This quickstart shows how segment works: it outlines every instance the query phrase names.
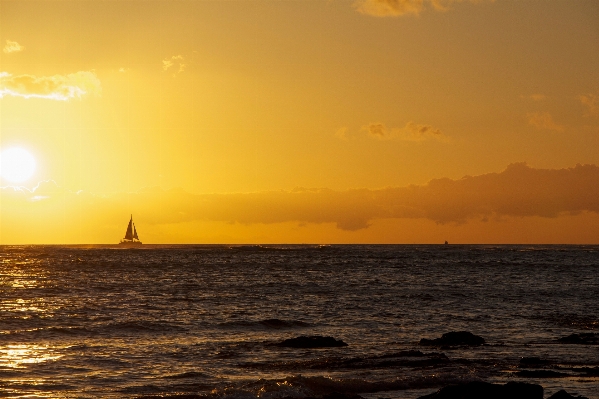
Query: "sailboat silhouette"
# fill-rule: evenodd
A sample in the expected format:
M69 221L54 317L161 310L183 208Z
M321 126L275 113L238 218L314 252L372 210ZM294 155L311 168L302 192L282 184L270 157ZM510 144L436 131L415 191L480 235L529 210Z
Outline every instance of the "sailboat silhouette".
M122 240L121 238L120 244L125 245L141 245L142 243L140 240L136 230L135 225L132 220L132 214L127 228L127 230L125 236Z

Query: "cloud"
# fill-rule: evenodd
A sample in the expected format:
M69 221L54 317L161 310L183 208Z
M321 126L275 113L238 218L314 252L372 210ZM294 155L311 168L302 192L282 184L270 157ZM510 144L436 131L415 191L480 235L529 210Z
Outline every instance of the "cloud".
M383 123L370 123L366 128L371 136L381 139L389 138L390 136L390 132Z
M33 75L15 75L5 72L0 72L0 98L8 95L16 97L31 98L40 98L65 101L74 98L80 98L87 94L94 94L99 95L101 91L101 84L96 74L92 71L80 71L66 75L56 75L44 77L37 77Z
M525 99L529 99L536 102L543 101L547 99L547 96L543 94L541 94L535 93L537 94L525 95L521 95L520 98Z
M21 45L17 42L16 41L6 40L6 44L4 48L3 47L3 52L7 54L15 52L20 52L26 49L25 48L25 47Z
M424 8L424 0L359 0L353 6L361 13L374 16L398 16L406 14L419 14Z
M474 3L478 3L485 0L358 0L353 4L358 12L368 15L382 17L400 16L408 14L418 15L430 6L437 11L445 11L449 10L452 4L465 2Z
M177 55L167 58L162 61L163 65L163 71L165 72L169 70L171 67L174 72L173 75L174 76L184 71L187 65L188 64L184 63L185 59L182 55Z
M400 137L402 140L413 141L420 141L427 140L433 138L439 140L445 140L446 138L440 130L433 127L429 125L416 124L410 121L400 132Z
M556 123L553 119L550 113L546 112L541 113L527 113L528 124L540 130L546 130L563 131L564 127Z
M593 94L588 94L586 95L582 95L579 97L581 104L587 108L587 112L583 116L599 116L599 111L598 96Z
M348 128L346 127L342 127L337 130L334 135L338 138L342 140L348 140L347 131L348 133Z
M599 167L595 165L579 165L565 169L534 169L524 163L510 164L503 172L464 177L456 180L447 178L435 179L424 185L375 189L354 189L342 191L300 188L290 191L273 191L245 193L195 195L181 190L163 190L159 188L148 188L135 193L126 193L98 196L83 192L74 193L63 190L51 182L45 182L32 190L4 187L0 190L2 205L0 216L4 227L12 218L20 227L29 219L38 229L40 221L50 224L54 218L81 220L90 225L122 222L123 215L128 215L132 204L137 204L135 211L141 223L158 225L198 221L250 224L269 224L290 222L319 224L332 223L342 230L351 231L366 229L375 219L425 219L441 224L462 224L472 220L511 217L537 217L550 218L583 212L599 213Z
M528 97L534 101L542 101L546 99L547 98L546 95L540 94L532 94Z
M365 127L371 136L383 140L395 139L405 141L422 141L431 139L435 139L441 141L446 141L449 139L440 130L429 125L417 124L413 122L409 122L402 128L396 128L390 129L381 123L372 123Z

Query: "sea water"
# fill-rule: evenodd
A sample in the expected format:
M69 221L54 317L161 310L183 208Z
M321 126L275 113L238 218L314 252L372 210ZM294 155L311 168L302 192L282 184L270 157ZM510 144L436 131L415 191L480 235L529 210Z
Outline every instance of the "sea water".
M545 398L560 389L599 399L599 345L562 344L556 339L575 333L599 332L599 246L556 246L380 245L144 246L132 250L115 247L0 246L0 397L126 398L181 394L234 398L313 398L332 392L355 393L367 398L417 398L452 383L477 380L500 383L519 381L536 383L545 387ZM449 331L469 331L484 338L487 344L476 347L419 347L420 338L436 338ZM304 335L321 335L343 340L349 346L334 348L302 349L277 347L282 340ZM556 378L521 378L517 374L521 357L537 357L546 362L540 367L562 373Z

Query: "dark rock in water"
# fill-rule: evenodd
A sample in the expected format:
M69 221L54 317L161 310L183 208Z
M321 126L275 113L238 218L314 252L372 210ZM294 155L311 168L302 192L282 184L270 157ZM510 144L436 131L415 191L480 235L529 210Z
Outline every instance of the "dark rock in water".
M364 399L363 397L356 394L348 393L342 393L335 392L327 394L326 394L322 396L312 397L307 397L303 399ZM298 398L294 396L292 397L285 397L281 399L296 399Z
M160 395L150 395L136 396L135 399L162 399L166 398L187 399L205 399L205 396L202 396L194 394L188 394L178 395L174 394L176 395L166 395L168 396Z
M303 399L365 399L361 396L356 394L348 393L340 393L335 392L327 394L326 394L322 396L314 397L309 397ZM285 397L281 399L297 399L297 397Z
M599 376L599 367L584 367L577 370L584 372L586 375L587 376Z
M526 383L510 382L504 385L481 382L472 382L456 385L450 385L442 388L435 393L419 397L418 399L507 399L543 399L543 387L539 385Z
M267 319L259 321L259 324L269 328L278 329L290 328L299 327L306 327L310 324L299 321L290 321L273 318L274 319Z
M148 395L138 396L134 399L163 399L167 398L180 399L206 399L207 396L203 395L189 394L178 395L177 393L172 395ZM363 397L356 394L348 393L342 393L332 392L322 396L314 397L308 397L303 399L364 399ZM296 399L296 397L284 397L280 399Z
M405 350L407 351L402 351L397 353L396 356L401 357L423 357L427 355L418 350Z
M287 339L276 345L281 347L302 348L314 348L337 347L343 347L349 345L341 340L337 340L332 337L318 336L300 336L295 338Z
M549 364L551 363L550 361L536 357L523 357L520 359L519 366L522 368L537 367Z
M424 357L428 355L420 351L416 350L407 350L405 351L395 352L387 354L380 355L375 357L377 359L393 358L402 357ZM431 355L437 355L437 353L431 353Z
M568 374L550 370L525 370L514 373L515 376L523 378L553 378L566 377L570 375Z
M587 397L581 396L573 396L568 393L564 390L560 390L548 398L549 399L588 399Z
M566 337L558 338L558 342L562 343L573 344L584 344L599 345L599 333L583 333L579 334L572 334Z
M340 393L335 392L324 395L319 399L364 399L363 397L356 394L348 393ZM318 399L316 398L310 398L313 399Z
M476 346L483 345L486 341L481 337L473 334L467 331L461 331L457 332L451 332L443 334L441 338L432 339L426 339L424 338L420 340L419 345L424 346Z

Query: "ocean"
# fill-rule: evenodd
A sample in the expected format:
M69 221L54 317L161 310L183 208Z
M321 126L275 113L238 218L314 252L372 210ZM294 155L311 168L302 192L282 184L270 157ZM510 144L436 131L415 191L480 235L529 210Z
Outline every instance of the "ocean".
M147 245L129 250L114 246L0 246L0 398L142 398L181 395L216 398L317 398L336 392L342 395L357 394L364 398L416 399L449 384L478 380L496 383L519 381L543 385L546 398L561 389L593 399L599 399L599 346L596 342L570 343L557 340L575 334L599 334L599 246L523 245L283 245L243 246L212 245L160 246ZM421 338L433 339L453 331L467 331L485 339L485 345L419 345ZM331 336L348 346L319 348L281 347L281 341L302 336Z

